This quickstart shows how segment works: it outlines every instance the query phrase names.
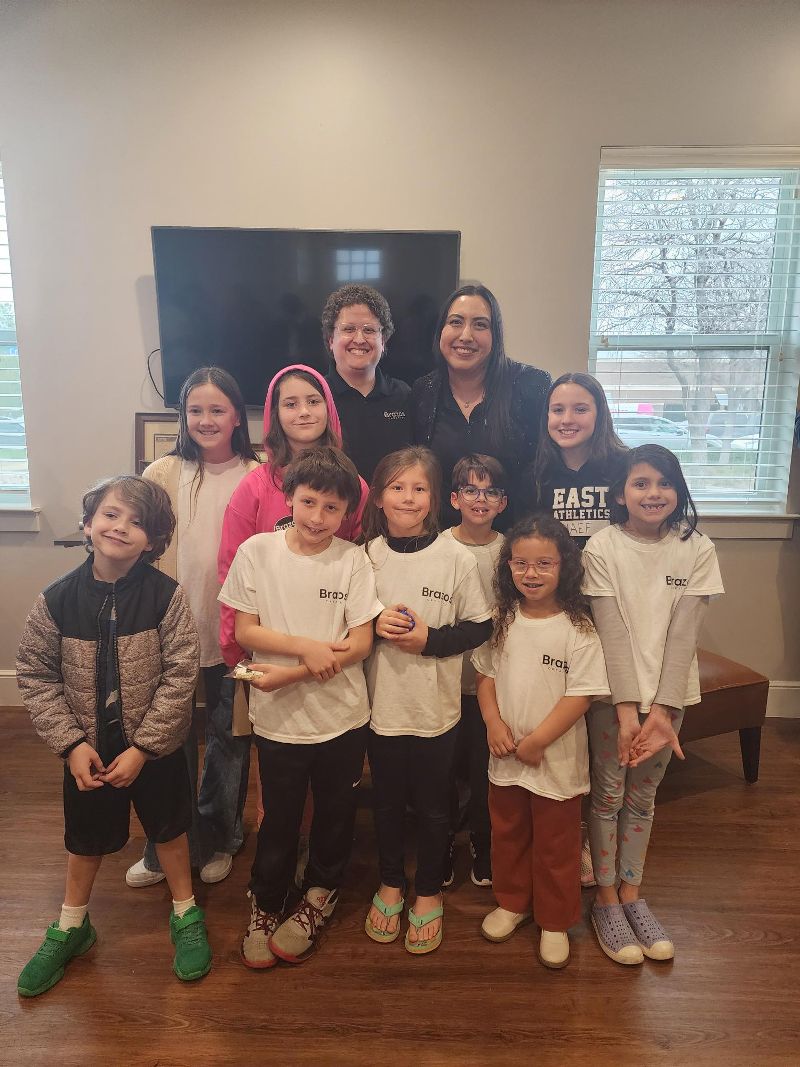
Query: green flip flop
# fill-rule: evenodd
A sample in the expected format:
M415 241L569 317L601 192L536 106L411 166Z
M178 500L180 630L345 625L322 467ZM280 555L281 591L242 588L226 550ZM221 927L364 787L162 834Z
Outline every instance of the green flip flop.
M365 932L372 940L378 943L387 944L394 942L400 936L400 926L399 921L396 929L392 931L378 929L372 924L368 913L365 922ZM404 898L392 905L386 904L376 891L373 898L372 903L385 917L390 918L401 913L405 907Z
M438 948L442 941L443 925L443 920L434 938L414 942L410 941L407 932L405 938L405 949L412 954L427 954ZM427 924L439 918L443 918L443 906L439 905L428 913L422 916L417 916L413 909L409 909L408 916L410 924L418 930Z

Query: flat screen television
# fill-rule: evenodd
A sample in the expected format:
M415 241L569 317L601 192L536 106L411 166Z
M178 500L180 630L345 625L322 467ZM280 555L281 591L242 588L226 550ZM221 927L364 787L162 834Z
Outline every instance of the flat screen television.
M165 404L176 407L181 383L197 367L216 363L236 377L248 405L263 406L267 383L281 367L301 361L327 374L330 358L321 336L320 315L328 294L347 282L363 282L381 291L390 303L395 330L383 358L386 372L410 382L432 368L432 338L440 306L459 281L460 232L340 231L174 227L156 226L152 234Z

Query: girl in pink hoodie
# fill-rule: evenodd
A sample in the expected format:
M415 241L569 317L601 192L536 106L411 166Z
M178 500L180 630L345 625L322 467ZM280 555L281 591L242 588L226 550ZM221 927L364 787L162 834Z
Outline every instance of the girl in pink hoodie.
M268 388L264 410L264 438L266 461L242 479L229 501L224 517L218 559L219 582L224 582L238 547L253 534L275 531L291 524L292 518L283 493L282 472L293 457L305 448L317 445L342 447L340 420L328 384L318 372L305 365L291 365L274 376ZM220 619L220 646L225 661L230 667L247 657L236 641L234 631L235 611L221 604ZM368 493L367 484L360 478L362 494L358 510L343 521L337 536L354 542L360 533L361 516Z

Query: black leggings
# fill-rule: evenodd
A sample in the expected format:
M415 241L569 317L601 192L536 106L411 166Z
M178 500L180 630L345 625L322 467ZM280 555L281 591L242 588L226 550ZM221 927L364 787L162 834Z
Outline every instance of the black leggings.
M259 832L250 885L260 909L269 912L281 912L295 868L299 831L309 782L314 802L314 810L310 834L309 857L303 889L318 887L331 890L339 887L351 852L357 800L357 789L362 774L367 730L365 725L327 741L308 744L292 744L273 741L256 735L264 813Z
M444 734L429 738L410 735L384 736L369 732L368 748L373 787L373 800L381 881L385 885L406 891L404 838L406 805L409 801L416 810L418 829L417 865L415 887L418 896L434 896L440 892L450 824L450 784L458 730L458 725Z
M489 752L485 725L476 696L462 693L461 704L462 717L458 727L459 733L452 778L451 797L451 834L455 834L459 828L460 815L457 779L462 778L469 782L470 791L467 812L468 827L476 848L488 849L491 836L491 829L488 805L488 772Z

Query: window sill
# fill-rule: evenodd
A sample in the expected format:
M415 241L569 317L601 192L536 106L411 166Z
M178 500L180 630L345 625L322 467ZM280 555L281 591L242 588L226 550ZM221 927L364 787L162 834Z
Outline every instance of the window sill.
M792 514L758 515L760 516L710 514L700 518L698 525L699 530L713 540L788 540L792 539L795 520L800 519L800 515Z
M19 532L38 532L40 528L40 507L0 505L0 533Z

